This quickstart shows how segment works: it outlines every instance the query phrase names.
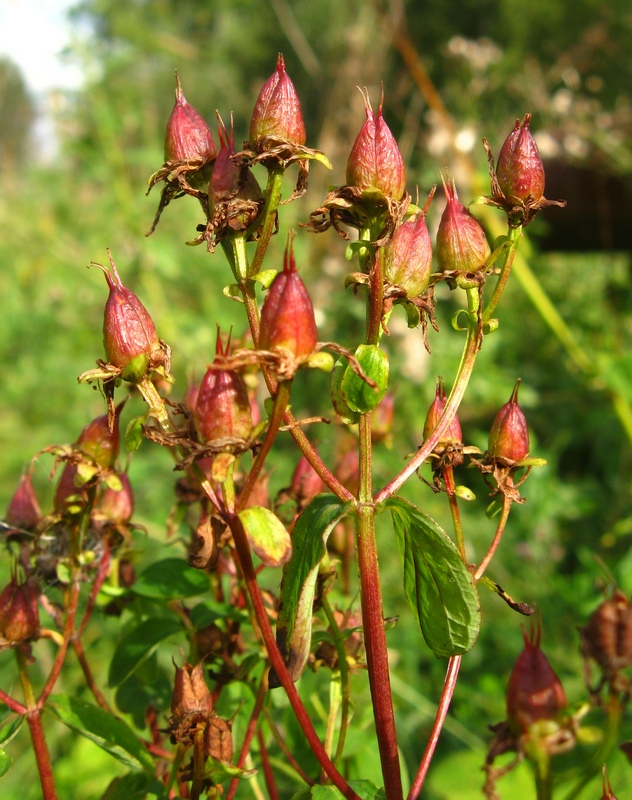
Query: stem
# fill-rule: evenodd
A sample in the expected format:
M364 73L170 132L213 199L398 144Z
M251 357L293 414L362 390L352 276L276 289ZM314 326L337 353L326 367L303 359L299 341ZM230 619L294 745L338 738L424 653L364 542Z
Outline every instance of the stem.
M474 575L475 581L479 581L483 575L492 559L500 542L505 529L511 507L513 501L505 495L503 495L502 513L492 542L485 556L479 565Z
M269 797L270 800L280 800L276 786L268 754L262 731L259 727L257 734L260 750L261 759Z
M244 739L236 765L239 769L243 768L247 758L252 740L256 731L262 709L264 704L266 693L266 683L262 676L257 694ZM240 779L236 776L231 780L225 800L233 800L239 784Z
M350 800L360 800L340 774L329 757L318 737L299 695L276 643L262 595L258 585L246 534L240 519L233 513L224 517L231 530L235 544L236 554L255 612L270 660L287 695L303 733L322 767L337 788Z
M338 669L340 673L341 693L341 719L339 729L339 736L336 751L333 760L337 765L343 755L346 736L349 721L350 699L349 670L341 632L326 594L323 594L321 601L322 606L332 631L338 660Z
M315 785L315 781L305 772L292 753L283 739L273 718L268 709L265 706L263 710L268 725L273 736L284 757L288 763L296 772L305 783L309 786Z
M249 472L239 496L237 504L237 511L242 510L246 504L267 457L278 434L289 401L292 382L292 380L278 382L277 390L274 400L274 405L264 440L258 452L254 462Z
M63 641L57 652L53 666L45 685L40 694L38 701L39 708L42 708L53 689L61 671L62 666L64 662L68 647L73 636L75 628L75 621L78 605L80 593L80 569L73 558L73 569L71 577L71 582L69 590L69 596L63 633Z
M57 795L52 768L52 764L41 720L41 707L35 699L28 671L27 657L19 646L15 652L20 678L22 684L27 710L26 716L37 764L44 800L57 800Z
M447 715L456 684L461 661L461 654L449 659L447 670L442 693L437 710L433 727L413 783L410 790L407 800L417 800L424 783L443 726Z
M0 701L6 705L7 705L10 710L19 715L24 715L27 711L27 707L15 700L1 689L0 690Z
M522 226L509 229L509 237L510 247L505 257L505 261L498 280L495 287L494 292L483 314L483 321L486 322L490 319L503 293L509 278L517 248L519 242L522 234Z
M371 414L362 414L359 421L360 443L359 482L359 502L356 526L357 565L359 574L363 628L369 679L380 756L387 800L401 800L403 794L391 689L381 587L375 531L375 507L371 501L372 489L371 462Z
M448 429L464 395L475 364L476 356L482 340L482 321L477 319L478 298L475 290L468 290L469 322L466 341L455 381L441 416L434 430L402 471L392 479L390 483L376 494L374 501L377 506L395 493L406 481L425 461Z
M105 697L97 685L86 657L81 640L77 637L73 637L72 641L74 649L81 667L88 687L97 701L98 705L106 711L112 714L112 711Z
M444 468L442 472L445 485L448 496L451 514L457 542L458 548L463 561L467 566L467 558L459 508L455 491L455 485L453 467L449 466Z
M264 221L260 232L257 246L249 274L255 274L260 271L276 222L276 214L281 198L281 189L284 173L284 169L269 169L268 181L266 189L266 198L264 210Z

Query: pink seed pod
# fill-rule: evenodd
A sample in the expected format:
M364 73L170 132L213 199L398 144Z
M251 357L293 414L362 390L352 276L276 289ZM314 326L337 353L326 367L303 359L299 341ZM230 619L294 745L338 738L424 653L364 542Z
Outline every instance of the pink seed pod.
M424 441L428 439L434 430L442 415L447 402L443 379L439 378L436 384L436 390L435 397L428 411L424 425L423 432ZM462 430L457 415L455 415L452 420L447 430L441 439L440 444L457 443L462 443Z
M382 115L383 97L376 115L374 114L367 94L363 93L366 113L366 120L355 141L348 160L346 174L347 184L362 189L377 189L392 200L402 200L406 187L406 174L402 155L394 137Z
M304 145L306 140L306 132L299 99L293 83L286 72L283 55L279 52L275 71L265 83L261 90L254 107L251 119L249 133L249 140L252 145L259 138L267 136L283 139L297 145Z
M15 576L0 594L0 637L4 638L10 647L38 638L39 634L38 598L40 593L39 585L33 580L29 580L21 585Z
M416 297L422 294L427 288L430 276L432 264L432 246L424 215L418 212L414 217L400 225L396 230L391 241L385 249L385 277L391 283L399 286L404 289L408 297Z
M518 392L520 383L518 379L509 401L500 409L495 418L489 435L488 450L490 456L512 463L520 461L529 455L529 434L526 419L518 404Z
M211 130L205 121L195 108L188 103L182 91L179 77L176 71L175 104L167 124L164 145L164 155L165 161L199 161L203 164L213 160L217 153L216 147Z
M543 197L545 185L544 169L537 145L529 129L531 114L526 114L522 124L517 119L514 128L505 141L499 155L496 171L497 178L501 189L505 196L512 202L525 205L532 205L537 202Z
M474 272L482 269L491 253L484 230L478 222L459 200L455 184L447 181L441 176L442 183L447 200L447 204L442 215L436 237L436 255L440 268L445 271Z

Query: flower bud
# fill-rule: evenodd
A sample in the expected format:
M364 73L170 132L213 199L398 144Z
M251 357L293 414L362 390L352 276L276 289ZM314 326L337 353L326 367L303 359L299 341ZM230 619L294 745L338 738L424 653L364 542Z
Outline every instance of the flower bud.
M209 367L200 384L195 411L195 420L198 432L205 443L212 444L227 439L247 441L253 429L249 397L246 385L241 377L233 370ZM223 351L220 337L218 332L215 363L228 352L229 343Z
M37 601L40 593L39 587L35 581L30 580L20 585L14 577L0 595L0 636L11 646L37 638L39 634L39 618Z
M112 274L106 269L102 267L110 291L105 310L103 330L105 351L108 362L122 370L121 378L136 384L145 377L155 358L161 354L161 348L154 324L149 314L136 295L122 284L114 263L110 255Z
M284 349L289 351L297 358L305 358L312 354L316 347L318 338L313 305L306 288L296 269L291 236L284 254L284 270L276 276L269 289L262 308L260 328L259 349L272 350Z
M518 204L531 205L538 202L543 196L545 183L544 169L536 143L529 129L531 114L526 114L522 124L517 119L514 128L505 141L500 152L497 165L496 174L501 190L510 201Z
M509 401L500 409L495 418L489 435L488 452L491 457L513 463L520 461L529 455L529 435L526 419L517 402L520 379L515 386Z
M439 378L436 384L436 389L435 398L432 403L427 414L423 430L423 435L424 441L428 439L436 427L443 413L447 400L444 386L443 379ZM440 444L457 443L462 443L462 433L460 423L456 414L452 420L447 430L443 435Z
M175 93L176 101L170 117L167 124L164 147L164 153L165 161L199 161L203 164L213 160L216 156L217 151L211 130L205 121L195 108L189 104L183 94L179 78L176 71L176 89Z
M436 239L436 250L437 260L441 269L445 271L474 272L483 268L491 252L484 230L478 222L459 200L455 184L447 182L441 177L447 200L447 204L441 218Z
M290 490L290 494L295 500L300 509L304 508L316 495L325 491L326 487L320 476L316 472L304 455L302 455L292 475Z
M530 635L524 634L525 646L515 664L509 679L506 696L508 720L510 727L515 734L527 733L532 725L540 720L555 721L561 711L567 707L567 701L562 684L540 647L540 629L530 631Z
M348 160L346 174L347 184L364 189L377 189L392 200L401 200L404 194L406 185L406 176L403 158L394 137L382 116L383 98L375 117L368 96L363 93L366 113L366 120L355 141Z
M22 475L19 485L11 499L5 517L5 523L15 529L29 531L35 529L41 518L41 510L31 482L31 474L29 472Z
M259 138L267 136L283 139L297 145L305 145L306 135L300 102L294 86L286 72L283 55L279 52L275 71L262 88L254 108L250 123L249 140L252 145Z
M385 249L385 277L391 283L399 286L404 289L408 297L416 297L422 294L428 286L432 263L432 247L430 237L423 213L417 213L415 217L401 224L396 230L391 241Z

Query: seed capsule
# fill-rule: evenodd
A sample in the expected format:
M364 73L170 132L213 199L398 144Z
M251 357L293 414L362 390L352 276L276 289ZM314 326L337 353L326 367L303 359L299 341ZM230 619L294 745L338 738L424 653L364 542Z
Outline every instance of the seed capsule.
M419 212L415 217L401 224L396 230L391 241L385 249L385 277L391 283L399 286L404 289L408 297L416 297L422 294L428 286L432 263L432 246L424 215Z
M216 156L216 147L211 130L205 121L195 108L188 103L182 91L179 78L176 72L176 101L167 124L164 147L164 153L165 161L199 161L203 164L213 160Z
M515 386L510 399L499 411L495 418L489 435L488 450L492 457L515 463L527 457L529 453L529 435L526 419L517 402L520 379Z
M40 592L39 587L35 581L29 580L21 585L14 577L0 595L0 637L6 640L9 646L14 646L39 637L39 626L38 599Z
M382 116L382 101L375 116L367 94L363 94L366 113L366 120L355 141L348 160L346 174L347 184L362 189L376 189L394 200L401 200L404 194L406 185L406 174L402 155L392 133Z
M538 202L543 196L545 184L544 168L539 153L537 145L529 129L531 114L526 114L522 124L517 119L514 128L503 144L499 155L496 173L501 190L510 201L520 204L531 205Z
M270 136L283 139L297 145L304 145L306 140L305 126L302 114L300 101L294 86L286 72L283 55L279 52L275 71L262 87L254 108L250 123L249 138L251 145L260 137Z
M483 268L491 253L484 230L478 222L459 200L455 184L447 182L441 177L447 200L447 204L441 218L436 239L436 250L437 260L441 269L445 271L474 272Z

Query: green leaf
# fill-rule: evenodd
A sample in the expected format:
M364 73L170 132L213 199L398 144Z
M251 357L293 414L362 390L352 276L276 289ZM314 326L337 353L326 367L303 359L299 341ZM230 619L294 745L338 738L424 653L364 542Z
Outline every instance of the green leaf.
M134 771L146 770L153 771L153 761L141 741L124 721L97 706L63 695L53 695L49 700L46 706L61 722L93 742Z
M101 800L146 800L148 793L160 800L167 800L168 796L168 789L154 776L137 772L132 772L116 778L109 784Z
M252 275L250 279L256 282L261 283L264 289L268 289L274 280L278 273L278 271L274 269L267 269Z
M131 588L134 593L148 598L173 600L197 596L208 592L209 586L209 578L203 571L192 568L184 559L176 558L170 558L154 563L141 573Z
M305 788L293 795L292 800L343 800L344 796L335 786L327 785L317 785ZM384 796L383 789L378 789L371 781L365 780L354 780L349 782L349 785L355 792L361 800L381 800Z
M133 452L137 450L142 442L143 438L143 426L146 421L146 415L136 417L129 422L126 428L125 439L125 447L128 452Z
M313 603L319 566L326 553L326 543L333 528L347 513L349 507L332 494L322 494L315 497L296 520L292 534L292 557L284 568L280 592L280 603L277 624L277 643L292 676L295 681L300 675L310 654ZM269 681L271 688L279 686L278 676L271 670Z
M0 727L0 744L4 745L12 739L20 728L26 717L24 716L15 716L12 712L8 717L8 722L3 720L3 724Z
M13 763L11 757L2 749L0 749L0 778L9 770Z
M285 527L272 511L264 507L254 507L246 508L238 514L244 528L252 549L266 566L275 567L285 564L290 558L292 551L292 544L289 533Z
M473 577L452 541L436 522L417 508L401 498L392 497L383 504L392 514L398 545L404 566L404 587L407 599L416 616L426 643L437 657L448 657L466 652L472 647L477 637L480 626L480 609L478 595Z
M340 388L346 404L354 411L361 413L372 411L381 401L388 387L389 363L386 355L377 345L368 345L362 344L357 349L355 355L365 375L376 383L376 389L363 380L349 365L346 370Z
M144 660L148 658L159 643L170 636L182 632L182 625L177 619L168 617L146 619L137 626L126 633L120 641L114 653L110 666L108 678L108 685L113 688L119 685L131 675Z

